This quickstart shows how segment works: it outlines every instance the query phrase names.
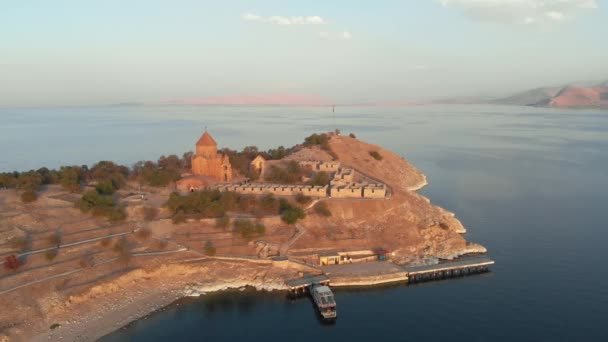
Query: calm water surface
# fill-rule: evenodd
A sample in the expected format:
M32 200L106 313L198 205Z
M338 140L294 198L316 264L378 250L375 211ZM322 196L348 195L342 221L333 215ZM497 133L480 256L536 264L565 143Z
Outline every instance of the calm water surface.
M249 107L174 107L129 107L29 109L0 109L0 171L20 170L65 164L89 164L104 159L127 163L190 150L206 125L221 145L237 148L253 144L265 149L280 144L293 145L311 133L339 128L345 133L354 132L359 138L385 146L410 160L428 176L430 185L421 192L435 203L455 212L468 229L466 239L484 244L497 263L489 274L419 285L336 291L340 319L333 325L320 324L309 300L289 301L281 293L230 292L183 300L106 337L104 341L233 340L276 340L288 336L290 341L367 341L388 338L393 340L542 341L608 341L608 268L605 263L608 255L608 111L571 111L514 107L474 106L437 106L402 108L337 108L335 117L328 108Z

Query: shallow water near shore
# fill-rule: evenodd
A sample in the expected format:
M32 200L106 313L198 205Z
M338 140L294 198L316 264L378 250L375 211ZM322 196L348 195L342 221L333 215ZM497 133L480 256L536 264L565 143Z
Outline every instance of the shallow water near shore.
M0 109L3 124L0 128L0 172L72 164L88 164L105 159L130 164L142 159L156 159L159 155L189 151L206 125L221 146L236 148L254 144L263 149L297 143L310 133L340 128L344 135L353 132L363 140L383 146L408 159L428 177L429 185L420 191L434 203L456 214L468 230L465 239L485 245L496 262L491 273L431 283L335 291L339 318L333 326L320 323L309 299L291 301L281 292L230 291L181 300L102 339L106 341L129 341L274 339L288 336L291 341L330 340L368 341L376 338L479 341L608 340L608 326L603 322L608 315L608 269L603 263L607 258L608 227L605 214L608 203L608 111L577 111L499 106L344 107L337 107L334 116L329 108L252 107L138 106L122 107Z

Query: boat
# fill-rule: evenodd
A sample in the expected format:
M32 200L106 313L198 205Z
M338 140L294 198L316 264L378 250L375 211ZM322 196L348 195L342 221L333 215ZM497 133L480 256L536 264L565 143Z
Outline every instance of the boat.
M311 290L312 297L318 309L320 314L324 320L331 321L337 319L336 303L334 299L334 295L329 287L324 285L316 284L312 286L312 292Z

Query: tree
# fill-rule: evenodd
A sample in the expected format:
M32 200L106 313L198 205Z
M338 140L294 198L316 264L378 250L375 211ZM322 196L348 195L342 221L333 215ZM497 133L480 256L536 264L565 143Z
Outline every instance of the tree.
M110 181L115 189L121 188L126 182L126 178L129 174L129 170L126 166L118 165L110 161L100 161L92 167L89 173L91 178L92 179L98 182L105 181Z
M5 269L9 270L10 271L15 271L21 267L22 265L21 261L18 259L16 255L10 255L5 258L4 265Z
M126 264L128 264L130 260L132 257L132 246L131 244L125 236L121 236L115 244L114 243L113 250L117 255L118 253L119 260L120 260Z
M251 220L245 219L236 219L233 224L235 232L240 234L243 239L249 240L255 236L262 236L265 232L265 228L263 224L259 223L254 224Z
M36 201L38 197L35 191L33 190L28 189L22 193L20 197L22 202L25 203L30 203Z
M302 193L300 192L296 194L295 199L297 203L304 205L310 203L312 200L312 198L308 196L306 196Z
M54 249L47 250L45 253L45 258L50 262L54 260L57 256L59 252L59 249L57 248L52 248Z
M109 247L111 245L112 241L112 237L108 236L100 240L100 245L103 247Z
M229 226L230 222L230 218L227 216L223 216L216 219L215 226L224 230Z
M70 166L66 167L61 167L59 173L59 182L62 187L67 190L73 193L81 191L81 184L84 179L85 175L84 171L81 167L75 166Z
M111 180L101 180L103 181L99 181L95 188L97 192L101 195L109 195L113 194L116 190Z
M331 216L331 213L328 207L326 202L321 201L317 203L316 203L314 207L314 212L319 215L327 217Z
M62 239L62 235L60 231L54 231L47 239L47 240L50 246L56 246L58 247L61 243Z
M204 251L205 255L210 256L214 256L216 253L216 249L212 242L213 241L207 240L204 246Z
M150 207L145 207L141 210L143 211L143 217L145 221L150 221L154 220L158 216L159 210L158 208Z
M379 161L383 159L383 158L380 154L379 152L372 150L370 150L369 153L369 155L373 157L375 159Z
M94 258L92 253L87 251L79 260L79 266L82 268L89 268L94 266Z
M291 207L291 208L284 210L281 214L281 219L288 224L292 224L296 223L299 219L303 219L305 216L305 214L302 208L296 207Z
M24 250L28 247L29 243L29 237L27 236L17 236L12 238L8 241L8 242L11 247L19 251L23 251Z
M151 230L147 228L141 228L136 230L135 235L138 239L143 240L148 240L152 234Z
M321 171L316 173L310 181L310 185L317 186L324 186L328 185L330 179L330 175L326 172L325 171Z

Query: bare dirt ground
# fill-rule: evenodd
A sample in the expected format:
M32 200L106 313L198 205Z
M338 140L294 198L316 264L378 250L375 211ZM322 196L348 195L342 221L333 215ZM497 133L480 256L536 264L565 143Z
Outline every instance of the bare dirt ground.
M172 189L146 189L145 200L137 199L139 190L134 186L119 193L127 207L128 217L126 222L115 224L81 213L72 204L80 195L67 193L58 186L47 186L36 202L26 205L21 203L15 190L0 190L0 257L23 253L9 240L14 237L25 237L29 241L21 258L25 263L18 271L0 270L0 340L93 340L170 303L186 293L196 293L250 285L263 289L282 289L284 280L317 270L296 264L247 259L260 255L285 254L291 258L312 262L317 252L330 250L349 251L382 247L391 251L394 262L401 263L438 258L451 258L468 253L486 251L482 246L466 242L461 235L465 228L451 213L431 204L429 200L413 191L427 184L424 175L405 160L391 152L350 137L333 136L329 144L341 162L368 177L380 180L389 186L391 195L389 199L323 199L332 213L332 217L320 217L309 207L307 217L295 226L286 225L278 216L261 218L266 227L266 234L257 240L247 241L227 230L215 227L215 220L194 220L178 225L172 223L169 212L162 207ZM317 148L306 148L290 156L294 160L332 160L329 154ZM130 259L124 257L113 248L124 237L131 247ZM221 258L204 258L204 245L208 241L212 242ZM47 251L56 249L51 237L59 231L61 238L57 256L50 258ZM143 207L158 208L155 218L145 219ZM152 236L142 237L136 232L141 229L149 229ZM379 152L383 160L377 160L368 155L371 150ZM92 262L83 263L85 257Z

